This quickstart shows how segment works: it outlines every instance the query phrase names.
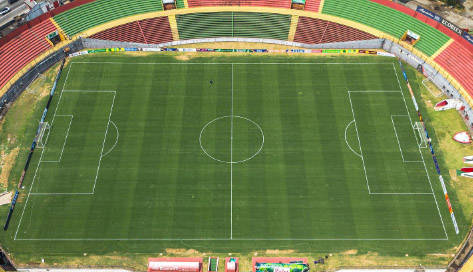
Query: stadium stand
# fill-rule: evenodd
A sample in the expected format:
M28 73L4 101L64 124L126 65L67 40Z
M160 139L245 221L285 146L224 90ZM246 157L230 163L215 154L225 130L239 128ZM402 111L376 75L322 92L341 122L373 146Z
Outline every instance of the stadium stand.
M16 73L42 53L53 47L47 40L45 36L57 30L50 20L48 19L23 32L8 42L0 48L0 57L2 61L2 65L0 67L0 88L4 86Z
M322 13L331 15L355 21L390 34L399 40L408 29L422 36L415 47L430 57L445 44L449 39L447 35L432 27L406 14L383 5L367 0L347 0L343 1L333 0L325 0ZM391 18L388 20L385 18Z
M90 36L90 38L97 39L115 41L126 42L143 43L147 43L142 32L139 21L134 21L136 22L132 22L114 27L110 29L105 30Z
M162 1L160 0L135 1L131 0L122 0L118 1L110 0L96 0L96 1L88 3L66 11L55 16L54 19L65 32L67 35L72 36L79 33L96 26L118 19L138 14L153 12L163 10Z
M247 6L266 7L287 8L291 8L291 0L187 0L190 8L196 7L207 6Z
M170 25L167 17L160 17L156 18L153 18L140 21L140 24L148 44L149 43L154 44L173 41L173 37L171 31Z
M469 63L472 59L473 47L461 37L437 22L404 6L385 0L306 0L305 11L322 13L336 17L331 22L302 16L295 20L291 29L291 15L275 13L247 12L207 12L179 14L172 17L172 22L166 17L159 17L128 23L105 30L101 29L92 38L117 41L145 43L160 43L178 40L219 37L243 37L288 40L312 44L372 39L377 37L367 33L335 22L337 17L354 21L379 30L398 39L409 29L422 37L414 47L427 55L431 56L468 90L473 95L471 67ZM119 19L163 10L162 0L135 1L131 0L114 1L110 0L77 0L48 12L37 21L21 27L0 40L0 55L6 64L0 68L0 87L4 86L15 74L40 54L51 47L44 38L37 38L45 36L43 32L50 33L56 29L48 18L52 18L70 38L94 27ZM176 0L177 9L189 7L235 6L272 7L290 9L292 0ZM40 33L35 40L30 33ZM32 46L26 51L26 45ZM447 46L452 40L456 41Z
M457 42L453 42L434 59L439 64L453 76L459 81L472 97L473 95L473 53Z
M137 21L136 21L121 25L102 31L90 36L90 38L97 39L114 41L139 43L156 44L173 41L173 38L169 24L168 17L158 17Z
M182 40L202 38L225 37L242 37L261 38L287 40L291 21L291 16L289 15L266 13L232 12L217 12L215 13L201 13L178 15L176 17L179 31L179 35Z
M294 39L295 42L314 44L318 44L336 42L377 39L377 37L357 29L336 23L323 20L306 17L299 17L299 21Z

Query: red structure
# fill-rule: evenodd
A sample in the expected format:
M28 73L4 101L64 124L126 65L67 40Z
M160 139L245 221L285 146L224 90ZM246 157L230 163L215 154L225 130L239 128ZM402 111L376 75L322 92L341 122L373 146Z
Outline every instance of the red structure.
M307 264L308 261L307 258L291 257L255 257L257 258L252 258L252 271L255 272L256 270L256 263L287 263L301 261L305 264Z
M239 263L239 258L226 257L225 260L225 272L237 272L239 271L238 267ZM230 262L230 260L234 260L234 262Z
M459 83L462 84L465 89L469 90L470 95L473 95L473 53L456 41L451 44L435 58L435 61L440 64L443 68L456 78Z
M48 41L46 37L49 34L57 30L56 28L49 19L48 19L31 28L27 28L22 32L4 45L0 47L0 55L2 59L2 64L0 67L0 87L3 87L16 73L42 53L53 47Z
M168 17L156 17L132 22L117 26L100 32L90 36L90 38L123 42L128 42L152 44L164 43L173 41L173 38L168 19Z
M373 35L351 27L328 21L306 17L300 17L294 39L295 42L315 44L352 41L365 40L377 39L377 37Z
M149 258L148 267L148 272L202 272L202 258Z

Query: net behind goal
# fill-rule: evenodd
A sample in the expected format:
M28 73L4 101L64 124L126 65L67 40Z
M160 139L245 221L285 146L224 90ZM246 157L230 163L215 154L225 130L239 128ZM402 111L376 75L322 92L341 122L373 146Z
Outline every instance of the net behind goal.
M40 122L38 130L38 132L35 139L37 148L44 148L45 144L46 146L48 136L51 128L48 122Z
M423 148L427 148L428 144L428 139L425 133L423 123L421 122L415 122L414 127L413 127L416 133L416 138L418 139L418 143L419 147Z

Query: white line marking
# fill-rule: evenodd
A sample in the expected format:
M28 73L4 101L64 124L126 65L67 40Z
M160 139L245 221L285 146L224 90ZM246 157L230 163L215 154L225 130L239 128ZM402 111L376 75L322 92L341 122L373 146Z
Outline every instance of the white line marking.
M24 215L31 193L33 187L35 182L39 167L40 167L40 162L43 156L44 152L45 149L43 148L36 168L35 173L33 177L32 183L29 190L20 219L15 233L14 240L17 240L17 235L22 222L22 219ZM63 87L55 110L51 124L51 126L54 122L54 119L56 115L62 96L62 94L66 86L70 71L71 71L73 63L71 63L69 67Z
M425 193L392 193L386 192L388 193L370 193L370 195L432 195L432 193L431 192Z
M439 239L435 238L431 239L425 238L415 238L411 239L407 238L389 238L385 239L381 238L325 238L313 238L303 239L283 238L279 239L263 238L239 238L235 239L231 238L206 238L184 239L177 239L171 238L167 239L139 238L100 238L96 239L92 238L70 238L66 239L56 238L48 239L50 238L26 239L17 238L17 235L28 201L30 194L43 195L43 193L31 193L31 192L39 166L39 162L25 204L15 235L14 240L39 241L111 241L115 240L128 241L227 241L232 240L249 241L253 240L276 241L439 241L448 240L448 236L444 228L446 238ZM237 64L319 64L356 64L360 65L367 64L389 64L393 66L397 77L397 72L394 63L234 63ZM71 62L66 78L53 119L53 122L66 84L73 63L100 63L123 64L141 64L139 63L127 63L105 62ZM426 194L433 194L443 226L443 220L441 216L429 177L429 182L433 193L372 193L375 194L417 194L421 195ZM67 195L70 193L50 193L46 195ZM353 117L354 117L353 107L349 90L349 96ZM357 133L358 141L360 141L356 124L355 118L353 119ZM177 64L210 64L208 63L174 63ZM171 63L140 63L143 64L164 64L168 65ZM88 195L94 193L72 193L79 195ZM232 66L232 96L233 94L233 64ZM362 153L361 144L360 145L360 151L364 167L364 162ZM400 83L398 78L399 87L404 98L404 96ZM115 92L113 91L94 91L97 92ZM67 90L70 91L81 91L79 90ZM232 108L233 106L233 96L232 98ZM387 93L392 91L383 91ZM221 63L212 63L215 64L223 64ZM40 160L44 151L43 149ZM264 142L264 134L263 136L263 144ZM366 168L365 170L365 177L366 175Z
M226 116L217 117L206 124L203 128L200 133L199 140L200 146L203 152L212 159L219 162L233 164L242 163L250 160L260 153L264 145L264 133L262 129L257 123L252 120L245 117L240 116L236 115L233 115L234 118L240 118L248 121L252 123L260 130L262 137L262 143L260 147L257 152L250 157L243 160L237 161L227 161L216 158L209 154L205 149L202 144L202 135L206 128L212 123L218 120L225 118L229 118L232 117L228 115Z
M231 142L231 158L230 162L231 170L231 228L230 239L233 239L233 129L234 107L234 95L233 97L234 91L234 66L232 63L232 72L231 93Z
M103 155L101 156L103 157L110 153L115 147L118 142L119 137L119 133L118 129L116 125L113 121L110 121L109 125L111 122L115 127L117 132L117 136L116 141L110 150L108 151Z
M92 195L95 193L31 193L31 195Z
M359 144L360 152L360 157L362 158L362 162L366 180L368 190L369 194L371 193L369 185L367 173L364 160L363 155L361 144L359 136L359 132L358 132L356 120L353 108L353 106L351 98L351 93L352 92L348 91L351 108L353 117L353 121L355 125L356 132Z
M323 64L330 65L392 65L392 62L384 63L322 63L313 62L303 63L270 63L231 63L237 65L325 65ZM139 63L117 62L71 62L77 64L114 64L119 65L117 64L136 65L228 65L229 63L187 63L183 62L169 63Z
M354 151L350 145L349 144L347 140L347 133L348 127L355 121L353 120L346 126L345 131L345 140L347 145L351 151L355 154L360 157L362 157L361 155Z
M262 241L444 241L449 239L441 238L374 238L299 238L274 238L276 239L268 238L237 238L233 239L225 238L186 238L182 239L176 238L82 238L50 238L38 238L26 239L20 238L15 240L36 241L232 241L253 241L257 240Z
M357 93L399 93L399 91L395 91L383 90L368 90L364 91L350 91L348 92Z
M437 200L434 192L432 184L430 178L425 162L425 161L421 150L419 146L419 152L420 152L424 167L425 171L427 175L428 179L434 199L441 222L443 227L446 238L448 241L448 235L446 231L442 216L441 215ZM397 70L394 63L392 64L401 93L403 97L403 100L412 126L414 125L411 117L410 114L405 98L399 79L397 72Z
M106 90L65 90L62 92L84 92L101 93L115 93L116 95L116 91Z

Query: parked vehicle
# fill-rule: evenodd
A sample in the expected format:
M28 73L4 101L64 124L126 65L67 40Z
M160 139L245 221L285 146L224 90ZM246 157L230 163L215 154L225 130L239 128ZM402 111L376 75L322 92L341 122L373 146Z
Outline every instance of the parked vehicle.
M9 11L10 13L10 8L6 7L5 7L1 9L0 10L0 15L4 15L8 13Z

